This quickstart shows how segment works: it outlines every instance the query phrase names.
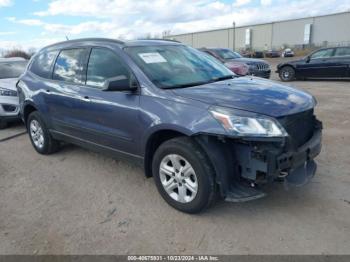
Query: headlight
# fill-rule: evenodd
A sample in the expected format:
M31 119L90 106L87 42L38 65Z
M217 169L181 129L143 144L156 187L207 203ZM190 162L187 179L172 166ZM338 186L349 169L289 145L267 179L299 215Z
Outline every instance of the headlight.
M0 96L16 96L18 95L16 91L11 90L3 88L0 88Z
M248 116L243 113L239 115L239 111L233 110L233 111L215 107L210 110L211 113L216 120L223 126L225 130L233 135L240 136L270 137L282 137L287 136L287 134L283 127L276 121L274 119L263 116L255 115L257 116Z

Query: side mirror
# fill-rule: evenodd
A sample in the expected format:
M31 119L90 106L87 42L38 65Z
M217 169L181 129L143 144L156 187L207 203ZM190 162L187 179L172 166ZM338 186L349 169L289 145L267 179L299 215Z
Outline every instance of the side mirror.
M312 57L308 56L305 58L305 62L308 63L310 62L311 58Z
M105 91L135 91L137 88L137 83L133 76L130 80L126 75L122 75L117 77L111 78L105 82Z

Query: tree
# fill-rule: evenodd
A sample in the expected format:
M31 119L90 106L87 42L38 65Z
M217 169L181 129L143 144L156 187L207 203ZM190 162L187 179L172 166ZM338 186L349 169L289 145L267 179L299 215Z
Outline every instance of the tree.
M19 49L12 49L14 50L10 50L6 52L5 51L4 57L6 58L17 57L21 57L28 60L29 58L30 60L31 55L24 51Z

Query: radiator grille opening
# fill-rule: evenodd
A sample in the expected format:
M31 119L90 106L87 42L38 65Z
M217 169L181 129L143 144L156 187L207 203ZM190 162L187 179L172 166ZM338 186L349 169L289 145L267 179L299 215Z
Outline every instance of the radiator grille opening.
M17 107L13 105L8 105L4 104L6 105L2 105L4 111L7 112L12 112L16 111L16 109Z
M304 144L312 137L314 128L315 120L313 109L299 113L283 117L278 119L278 120L292 139L292 144L298 147L302 146Z

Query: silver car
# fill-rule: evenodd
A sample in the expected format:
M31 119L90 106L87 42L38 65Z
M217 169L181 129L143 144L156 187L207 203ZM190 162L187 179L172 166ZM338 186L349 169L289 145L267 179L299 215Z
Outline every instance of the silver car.
M0 58L0 129L6 128L9 122L16 121L20 119L19 112L19 104L18 95L16 87L17 78L23 73L27 65L28 61L22 58Z

